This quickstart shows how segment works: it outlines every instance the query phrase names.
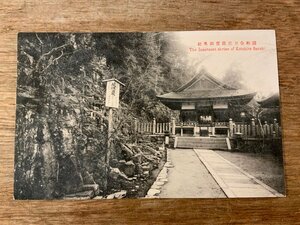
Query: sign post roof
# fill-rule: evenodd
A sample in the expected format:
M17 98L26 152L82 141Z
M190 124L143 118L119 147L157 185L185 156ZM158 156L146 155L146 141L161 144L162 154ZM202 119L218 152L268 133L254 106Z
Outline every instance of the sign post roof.
M110 78L108 79L104 79L103 82L107 82L114 81L118 83L123 86L124 86L126 85L115 78Z

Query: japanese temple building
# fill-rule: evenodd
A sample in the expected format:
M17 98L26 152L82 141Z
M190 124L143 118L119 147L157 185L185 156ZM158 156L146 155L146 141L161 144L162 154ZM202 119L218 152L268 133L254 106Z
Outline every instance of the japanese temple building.
M176 134L180 134L182 136L206 136L227 135L229 127L229 121L230 117L229 112L232 107L239 107L248 103L252 100L256 93L250 92L246 90L237 89L229 86L223 83L204 70L200 72L188 82L173 92L172 92L157 96L160 101L169 108L173 110L179 110L180 112L179 120L176 125Z

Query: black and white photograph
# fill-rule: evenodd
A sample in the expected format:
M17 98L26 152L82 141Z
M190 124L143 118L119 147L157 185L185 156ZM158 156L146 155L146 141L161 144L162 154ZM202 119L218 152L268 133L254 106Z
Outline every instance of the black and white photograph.
M248 198L285 197L284 169L276 43L275 30L230 30L222 31L133 32L107 33L18 33L17 87L14 184L14 200L40 199L54 199L67 200L149 198Z

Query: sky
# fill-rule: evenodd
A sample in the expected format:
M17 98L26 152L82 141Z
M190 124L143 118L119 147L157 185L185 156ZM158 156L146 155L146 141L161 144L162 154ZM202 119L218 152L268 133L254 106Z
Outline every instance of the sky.
M274 30L238 30L234 31L204 31L172 32L177 42L176 46L185 54L189 65L195 67L195 73L203 68L217 78L222 79L228 70L239 71L244 81L244 85L250 90L258 92L258 96L268 96L279 91L278 79L277 56L275 34Z

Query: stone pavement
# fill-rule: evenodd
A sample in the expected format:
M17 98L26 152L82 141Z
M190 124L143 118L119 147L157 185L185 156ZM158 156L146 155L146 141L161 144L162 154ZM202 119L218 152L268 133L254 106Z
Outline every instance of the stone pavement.
M199 159L196 154L192 149L173 149L168 151L168 157L167 162L156 180L148 192L146 198L214 198L226 198L226 196L219 186L209 173L205 167Z
M284 196L262 182L258 180L249 174L227 160L212 150L194 149L195 152L199 158L203 163L212 176L225 193L227 197L231 198L244 197L282 197Z

